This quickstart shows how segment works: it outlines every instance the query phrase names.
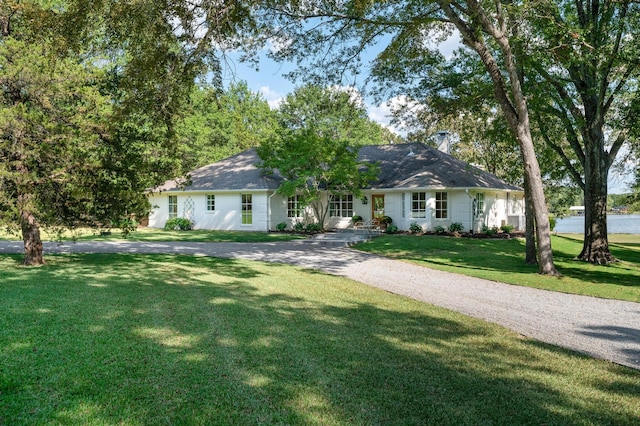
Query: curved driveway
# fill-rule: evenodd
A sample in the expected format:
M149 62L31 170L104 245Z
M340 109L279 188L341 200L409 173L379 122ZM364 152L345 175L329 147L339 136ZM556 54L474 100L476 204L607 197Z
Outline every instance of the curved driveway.
M320 245L302 241L269 243L105 242L45 243L45 253L135 253L186 254L287 263L347 277L363 283L504 326L525 336L640 370L640 303L627 302L553 292L505 284L444 272L360 252L336 245ZM21 253L23 249L21 242L1 241L0 253Z

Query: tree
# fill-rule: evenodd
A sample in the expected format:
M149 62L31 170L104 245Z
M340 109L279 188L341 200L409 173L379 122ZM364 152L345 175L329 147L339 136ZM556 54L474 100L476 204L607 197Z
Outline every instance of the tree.
M585 206L585 230L583 249L578 258L597 264L605 264L615 260L608 247L606 211L608 172L624 144L638 144L636 124L640 117L638 81L640 68L640 5L630 1L615 2L594 0L588 2L574 1L545 1L524 4L520 9L522 32L519 48L523 65L529 69L528 77L534 89L530 90L529 103L537 112L538 125L542 130L553 125L564 129L564 138L544 138L563 160L577 185L583 189Z
M323 227L329 210L331 197L347 194L352 194L357 197L361 195L361 191L377 174L377 165L357 161L358 151L357 147L367 143L385 143L376 131L381 127L367 118L363 105L347 93L330 89L323 89L313 86L305 86L295 90L293 94L288 95L278 111L279 137L269 141L258 148L258 153L262 160L261 168L268 170L277 170L285 179L278 189L279 193L288 197L298 195L301 206L311 206L314 211L315 218Z
M61 224L68 222L81 211L72 200L87 197L88 185L96 182L92 175L98 161L95 147L100 143L97 135L107 130L100 118L108 107L96 87L92 85L93 75L91 71L73 62L50 57L45 47L12 39L0 43L0 85L3 89L0 95L0 186L0 218L10 225L17 224L22 233L25 249L25 264L34 265L43 263L40 235L40 223Z
M260 94L251 92L244 81L232 85L224 92L213 86L196 86L191 94L189 107L178 124L176 130L180 145L183 171L187 172L193 169L225 158L248 148L258 146L275 137L275 131L277 127L275 112L271 110L267 102Z
M25 265L44 264L40 231L41 226L71 227L87 224L95 225L128 218L133 214L144 214L149 207L144 190L174 175L178 165L175 132L175 121L196 77L215 68L217 61L209 49L213 44L232 39L238 26L247 19L240 4L222 5L213 2L189 3L180 1L90 2L76 0L3 2L0 6L0 219L5 224L21 228L25 249Z
M398 140L379 124L369 119L366 108L359 94L354 90L350 89L346 90L335 87L326 89L315 85L306 85L297 88L288 96L278 109L279 122L282 127L293 130L308 128L313 128L319 136L337 140L342 139L348 140L351 146L358 146L382 144Z
M321 64L313 64L324 76L335 77L345 75L345 69L351 69L355 76L361 64L357 59L365 47L378 43L384 37L390 41L375 60L387 62L398 61L412 52L411 46L416 43L423 46L432 34L447 34L453 28L458 30L465 45L475 52L492 82L494 96L519 146L525 175L525 192L528 204L534 207L540 274L559 275L553 263L548 215L543 192L541 176L531 133L528 104L522 88L522 76L512 42L517 35L517 16L509 15L509 9L498 2L485 5L474 0L454 3L446 0L437 0L425 3L408 0L401 2L320 2L285 4L276 3L273 7L279 20L279 34L287 34L288 43L274 55L286 58L307 58L317 55L328 60ZM423 64L436 65L440 57L412 57ZM338 46L339 52L326 52L334 46ZM309 69L302 68L300 72L309 73Z
M312 206L314 218L323 227L329 210L331 197L349 194L359 197L362 189L377 176L377 166L370 164L357 162L358 150L345 139L336 140L320 135L313 127L294 131L285 130L277 142L259 147L258 152L262 162L260 167L267 171L278 170L284 179L277 192L288 197L297 196L301 207Z

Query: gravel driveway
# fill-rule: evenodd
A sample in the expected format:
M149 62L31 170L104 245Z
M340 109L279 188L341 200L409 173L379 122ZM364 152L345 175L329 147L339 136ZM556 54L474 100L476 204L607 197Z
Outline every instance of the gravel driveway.
M529 337L640 370L640 303L627 302L553 292L499 283L430 269L357 251L337 245L318 245L303 241L271 243L187 243L183 242L153 243L129 242L83 242L62 244L45 243L45 253L147 253L190 254L286 263L324 271L353 279L366 284L501 325ZM0 253L21 253L23 249L21 242L1 241Z

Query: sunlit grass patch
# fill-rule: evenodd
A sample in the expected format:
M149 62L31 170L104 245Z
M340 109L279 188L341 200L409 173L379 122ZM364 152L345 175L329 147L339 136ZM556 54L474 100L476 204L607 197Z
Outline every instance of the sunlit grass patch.
M286 241L307 238L303 235L290 233L247 231L221 231L201 230L179 231L170 231L154 228L141 227L124 236L119 229L109 230L106 234L97 228L83 228L58 232L44 228L41 232L42 240L47 241L120 241L120 240L149 242L160 241L166 242L173 241L196 242L263 242ZM0 230L0 240L21 240L20 234L9 233L4 230Z
M633 424L640 416L640 373L524 338L497 326L340 278L288 266L201 257L150 255L76 255L49 257L49 265L39 268L23 268L9 255L0 258L0 424L255 424L345 425L354 424Z

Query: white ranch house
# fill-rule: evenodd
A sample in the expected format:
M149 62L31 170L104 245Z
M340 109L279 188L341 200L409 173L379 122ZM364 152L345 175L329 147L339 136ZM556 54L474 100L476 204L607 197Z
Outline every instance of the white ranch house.
M378 162L380 169L379 179L364 189L364 197L357 198L350 194L332 198L330 205L330 212L325 228L347 228L353 226L351 219L353 215L361 215L365 221L384 215L389 216L400 230L408 230L412 223L418 223L425 231L440 226L447 228L451 223L460 222L466 230L479 231L483 225L491 227L509 224L519 231L524 229L524 209L523 190L501 180L495 176L421 143L367 146L359 149L359 161ZM295 222L312 220L309 209L304 213L299 208L296 197L287 198L275 193L283 177L277 174L265 175L256 166L260 160L254 148L190 172L190 181L182 184L177 180L167 181L148 195L153 209L149 217L149 226L162 228L170 217L190 218L196 229L263 231L275 230L278 223L286 222L290 229Z

